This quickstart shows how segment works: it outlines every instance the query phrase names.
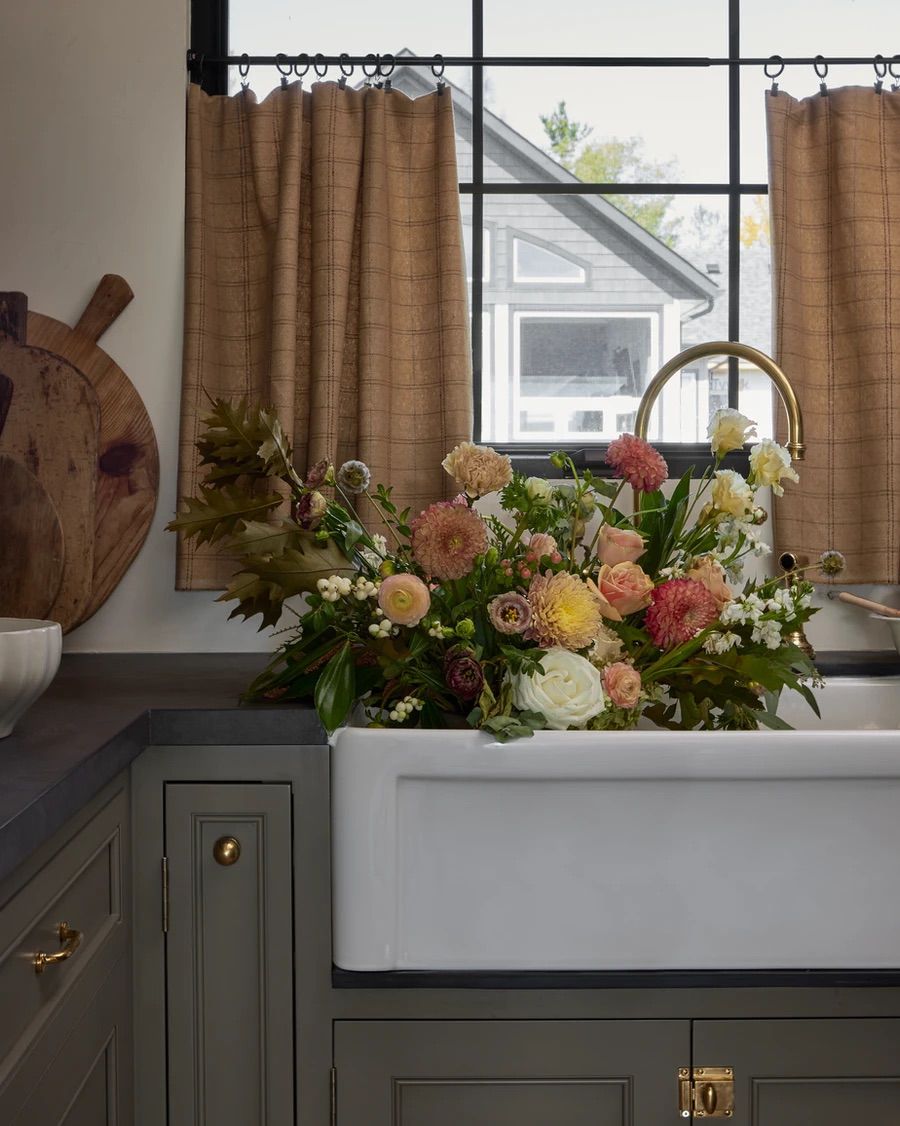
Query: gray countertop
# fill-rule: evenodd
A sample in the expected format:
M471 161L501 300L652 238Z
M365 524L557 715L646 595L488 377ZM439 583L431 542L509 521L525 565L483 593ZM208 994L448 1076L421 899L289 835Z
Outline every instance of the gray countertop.
M0 880L2 880L149 745L320 744L326 739L312 708L302 706L239 706L239 695L266 663L261 654L80 654L64 656L58 676L43 697L26 713L11 736L0 741Z
M261 654L79 654L64 657L58 676L47 692L20 721L14 734L0 743L0 880L2 880L144 750L149 745L321 745L326 738L312 708L297 705L239 706L240 694L265 663ZM894 653L820 653L817 664L825 675L900 676L900 658Z

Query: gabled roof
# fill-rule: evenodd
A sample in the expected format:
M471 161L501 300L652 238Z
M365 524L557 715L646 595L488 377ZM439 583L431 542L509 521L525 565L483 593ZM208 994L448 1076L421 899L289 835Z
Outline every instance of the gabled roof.
M599 220L615 229L618 236L632 244L639 253L647 257L655 268L664 272L671 280L671 291L675 297L689 299L715 299L724 293L707 274L697 268L601 195L573 195L564 197L582 209L586 221L595 224ZM504 154L508 157L510 174L519 182L537 181L578 184L582 181L490 111L484 109L485 149L490 148L491 159L502 164ZM403 67L403 56L411 57L414 53L405 48L396 54L396 69L391 77L393 85L414 97L434 91L434 79L420 67ZM461 88L448 82L452 89L458 130L462 124L462 134L471 136L472 97ZM546 200L552 204L552 197L544 196Z

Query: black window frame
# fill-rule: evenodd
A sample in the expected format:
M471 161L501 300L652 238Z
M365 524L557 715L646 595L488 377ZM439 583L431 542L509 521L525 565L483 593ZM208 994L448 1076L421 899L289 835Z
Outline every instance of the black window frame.
M472 196L472 232L484 230L484 200L489 195L656 194L715 196L727 199L728 237L727 265L728 341L740 341L741 202L745 196L768 195L768 184L741 181L741 69L747 65L760 69L767 64L808 64L818 62L855 64L874 62L867 58L741 58L741 0L727 0L727 53L721 57L655 56L604 58L524 56L488 58L484 56L484 0L471 0L471 55L441 60L448 66L470 68L472 77L472 180L460 182L460 194ZM728 132L728 176L723 183L634 183L486 182L484 175L484 69L495 66L525 67L535 70L545 67L587 67L624 69L722 66L727 68ZM191 46L187 57L192 76L208 93L225 94L228 90L228 66L240 62L239 56L228 58L228 0L191 0ZM471 330L473 369L473 428L476 441L480 440L482 367L483 279L483 240L473 236L470 289L472 305ZM714 464L708 444L655 442L674 476ZM531 443L493 443L494 447L510 455L517 469L530 474L556 475L546 456L558 447ZM567 448L576 464L603 476L606 444ZM739 406L739 374L737 358L728 360L728 402L733 408ZM382 56L328 58L310 53L306 58L337 67L341 61L362 64ZM725 465L747 472L747 449L728 455ZM253 65L275 65L275 52L271 56L243 59ZM403 58L403 65L430 65L432 60Z

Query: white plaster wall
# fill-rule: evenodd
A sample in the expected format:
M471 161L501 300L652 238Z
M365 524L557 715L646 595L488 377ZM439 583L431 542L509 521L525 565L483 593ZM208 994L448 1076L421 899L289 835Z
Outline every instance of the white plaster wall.
M184 106L187 0L21 0L5 4L0 42L0 97L6 109L0 172L0 289L24 289L35 309L73 324L103 273L120 272L134 288L135 300L101 342L134 381L148 408L158 437L162 470L159 508L148 542L118 589L94 618L67 637L68 651L225 651L269 649L272 641L248 623L226 622L226 610L208 593L174 591L174 540L162 529L174 510L181 348ZM891 644L887 627L850 608L829 603L809 631L818 648L886 648ZM873 588L876 595L900 605L897 588Z

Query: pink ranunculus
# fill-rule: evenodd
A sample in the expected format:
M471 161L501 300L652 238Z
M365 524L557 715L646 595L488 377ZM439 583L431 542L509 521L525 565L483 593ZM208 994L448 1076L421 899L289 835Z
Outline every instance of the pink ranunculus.
M733 594L726 581L724 570L716 560L708 555L694 561L693 565L686 573L686 577L699 582L713 595L720 613L726 605L733 600Z
M396 573L382 580L378 592L377 601L386 618L396 625L407 626L416 626L428 611L431 603L431 597L428 589L424 582L416 576L408 573Z
M601 614L610 620L621 621L626 616L649 605L653 588L653 580L634 562L622 562L613 565L605 564L600 568L596 582L588 580L589 586L599 595Z
M597 554L601 564L613 565L624 562L635 562L645 551L644 540L638 532L605 524L600 531Z
M604 688L608 697L616 706L627 709L632 709L637 705L642 687L640 672L627 662L617 662L606 667L603 671Z
M528 545L527 554L527 558L535 562L539 562L544 556L552 556L557 550L557 542L554 537L546 533L536 533L531 536Z

